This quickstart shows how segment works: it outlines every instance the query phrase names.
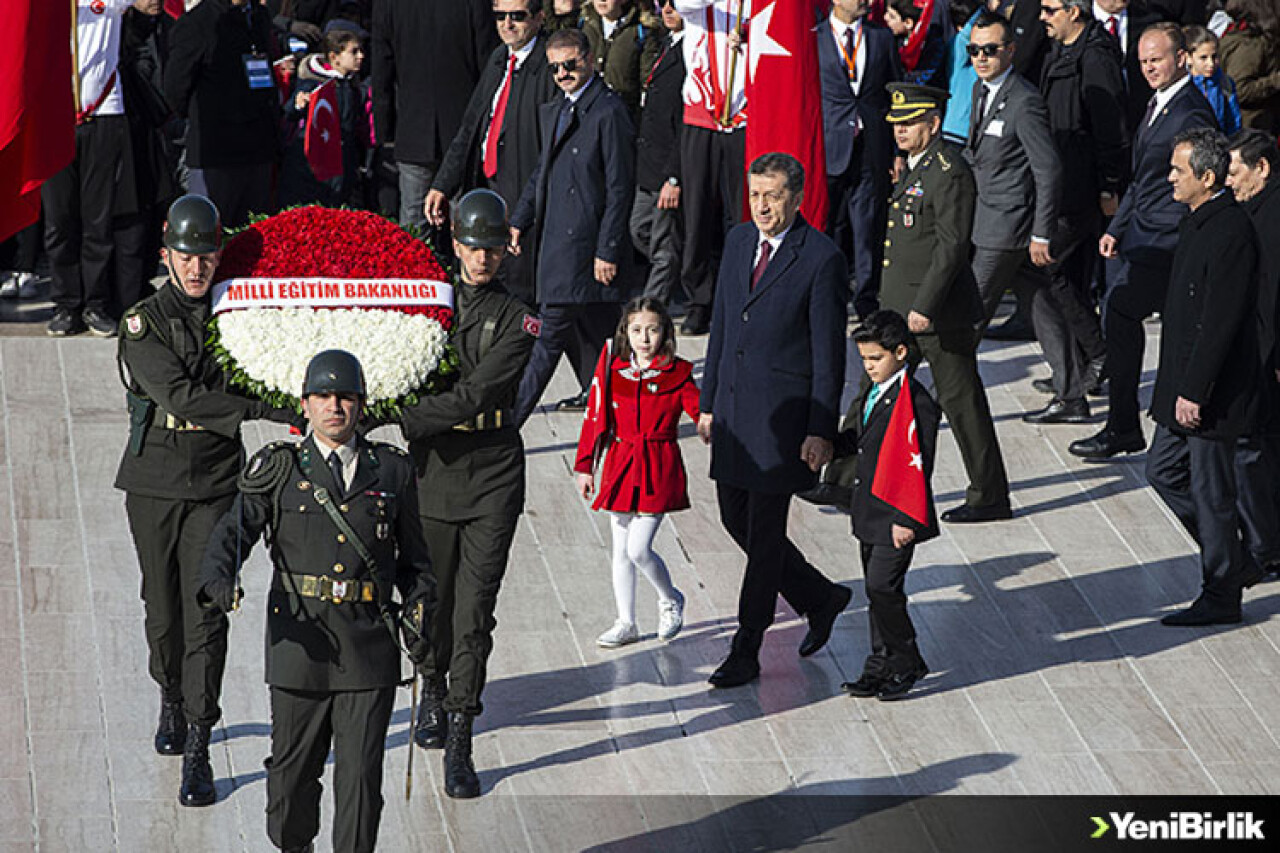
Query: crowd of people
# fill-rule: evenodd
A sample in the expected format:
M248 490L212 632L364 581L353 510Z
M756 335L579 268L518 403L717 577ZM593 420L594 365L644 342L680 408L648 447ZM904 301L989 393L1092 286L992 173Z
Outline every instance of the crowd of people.
M1013 517L1010 485L978 364L981 337L1038 340L1051 376L1035 383L1049 401L1022 419L1036 426L1091 423L1093 400L1107 398L1106 425L1067 449L1090 461L1147 450L1147 477L1202 550L1203 594L1165 625L1239 623L1243 590L1280 566L1276 388L1280 226L1280 11L1273 0L835 0L814 19L829 221L805 221L806 168L783 152L745 161L753 0L79 0L75 43L75 160L44 186L42 220L3 245L1 298L32 299L43 250L55 309L48 334L119 335L132 431L119 476L142 571L150 670L162 693L156 752L184 755L180 802L199 807L217 799L208 757L242 552L265 533L275 562L267 632L273 725L268 781L269 834L281 849L307 849L316 832L323 757L337 749L335 849L372 850L377 836L383 747L397 674L361 660L409 653L424 689L413 742L443 751L446 793L463 799L481 794L471 755L501 583L524 498L523 426L565 354L580 388L554 408L587 412L575 462L579 492L611 516L616 621L597 641L610 649L639 641L634 590L638 571L659 593L658 638L676 637L685 602L652 543L664 515L689 506L675 426L685 412L708 444L722 525L746 556L735 636L709 683L723 689L753 682L779 594L809 625L798 654L820 651L852 593L817 570L786 534L791 496L850 509L871 603L871 652L848 694L898 700L929 673L907 614L903 581L916 544L938 534L938 523L988 523ZM230 393L202 335L224 230L290 204L366 207L421 233L456 270L458 378L447 391L406 408L399 421L407 453L357 434L364 374L349 353L322 353L307 374L302 416ZM909 512L883 496L877 464L900 410L913 412L919 506ZM969 480L963 502L936 515L928 486L939 419L947 419ZM306 442L266 447L241 474L240 423L256 417L313 430ZM1145 320L1163 320L1149 449L1139 420ZM326 96L341 143L338 167L318 172L307 134ZM677 305L684 336L709 334L701 386L675 350ZM866 377L841 419L849 313ZM1001 326L988 328L1010 290L1018 308ZM922 361L930 366L932 393L913 376ZM159 253L168 284L151 292Z

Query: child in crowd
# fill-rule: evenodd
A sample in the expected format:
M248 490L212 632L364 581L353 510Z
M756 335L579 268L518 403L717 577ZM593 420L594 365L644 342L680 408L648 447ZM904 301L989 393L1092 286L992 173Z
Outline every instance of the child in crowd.
M687 480L677 440L677 427L682 410L697 422L699 393L690 362L677 357L673 322L660 300L643 296L628 302L611 345L602 352L590 390L590 400L580 437L575 467L578 490L585 500L597 493L592 507L610 512L612 536L612 575L618 618L614 625L597 639L598 646L612 648L638 641L635 613L635 585L637 568L655 588L659 598L658 638L671 641L683 626L684 596L673 586L665 563L652 549L654 539L665 513L688 508ZM602 452L604 456L597 489L593 472Z
M947 87L943 66L947 59L947 48L953 36L949 26L943 26L937 13L941 4L938 0L925 0L919 6L912 0L888 0L884 7L884 22L894 35L897 43L906 82Z
M324 35L324 53L309 55L299 63L294 93L285 103L285 119L298 129L287 148L282 169L280 201L282 207L317 202L332 206L343 204L360 205L360 168L369 145L368 87L358 78L365 58L359 34L349 29L332 29ZM316 179L306 159L304 144L310 103L316 90L330 81L336 81L337 118L341 133L343 171L340 176L321 182Z
M1197 25L1187 25L1183 30L1190 58L1188 68L1193 82L1202 92L1213 108L1221 130L1228 136L1235 134L1242 126L1241 115L1237 99L1235 83L1220 67L1218 57L1218 38L1207 28Z
M835 442L835 456L858 456L851 508L852 532L859 542L868 600L871 650L858 680L841 685L851 696L892 700L901 699L929 671L916 645L916 634L908 612L904 581L917 543L938 536L937 520L930 484L940 411L932 396L913 376L907 359L911 337L905 319L895 311L881 310L871 315L853 334L869 381L851 412Z

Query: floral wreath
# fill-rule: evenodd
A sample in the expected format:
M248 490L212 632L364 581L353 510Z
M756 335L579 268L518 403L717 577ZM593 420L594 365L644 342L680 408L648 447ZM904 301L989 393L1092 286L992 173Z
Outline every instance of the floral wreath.
M237 233L226 245L214 287L209 346L233 385L274 406L296 408L307 365L313 356L326 349L345 349L357 357L365 370L368 411L376 417L391 418L423 396L442 392L458 369L458 354L447 338L454 321L451 281L427 243L382 216L361 211L305 205L257 221Z

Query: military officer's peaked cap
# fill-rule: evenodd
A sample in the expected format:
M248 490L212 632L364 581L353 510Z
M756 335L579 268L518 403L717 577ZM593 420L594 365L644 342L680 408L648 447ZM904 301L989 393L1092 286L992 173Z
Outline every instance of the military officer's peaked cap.
M950 95L946 90L919 84L893 82L885 85L890 95L890 109L885 119L891 123L899 123L911 121L920 117L930 110L942 111Z

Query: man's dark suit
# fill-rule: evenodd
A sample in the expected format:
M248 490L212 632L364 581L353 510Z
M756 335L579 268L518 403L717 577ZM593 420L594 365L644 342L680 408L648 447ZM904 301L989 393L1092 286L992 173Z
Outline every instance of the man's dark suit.
M844 376L847 273L842 255L830 240L798 216L753 290L750 283L761 234L753 223L739 224L729 232L718 278L700 402L701 412L713 415L711 477L716 481L722 523L747 557L738 611L740 630L756 636L752 656L758 649L758 637L772 622L779 592L796 612L805 616L823 608L837 592L836 587L805 559L786 534L787 511L792 493L814 486L817 477L799 457L806 436L834 440Z
M1139 57L1139 43L1142 32L1150 25L1163 20L1163 16L1140 3L1131 3L1127 10L1128 23L1123 52L1124 59L1125 105L1126 124L1132 137L1136 134L1147 105L1153 91L1142 73Z
M893 191L884 264L881 304L907 317L913 310L931 321L929 330L916 336L925 359L929 362L939 404L955 435L970 483L966 493L966 507L989 509L1009 507L1008 482L985 391L977 368L976 351L978 341L975 329L982 316L982 305L968 260L976 192L972 172L956 147L939 139L930 145L913 167L906 170Z
M455 135L486 60L499 43L489 0L377 0L374 5L371 41L371 85L376 136L380 145L394 144L396 163L410 165L400 176L401 191L421 192L422 198L402 200L402 219L407 212L410 223L423 223L422 203L433 176Z
M1178 230L1167 297L1163 304L1160 359L1150 412L1157 425L1147 464L1148 480L1201 548L1203 586L1198 605L1227 616L1240 613L1242 577L1254 568L1251 555L1241 545L1235 454L1236 441L1256 432L1260 405L1256 312L1258 269L1257 238L1246 214L1226 190L1186 216ZM1200 405L1200 426L1191 430L1177 423L1175 410L1178 397Z
M847 67L828 20L816 26L820 83L822 88L823 127L830 212L827 231L848 259L854 286L854 308L860 316L868 316L877 306L886 217L883 201L889 190L894 148L893 135L885 119L889 106L887 83L902 80L902 68L891 31L873 24L860 20L865 61L856 93L848 76Z
M540 35L526 59L515 69L498 143L497 172L491 180L483 175L484 146L491 119L495 96L505 80L510 52L505 44L496 48L485 64L454 137L431 186L450 197L458 197L476 187L487 187L502 196L510 210L514 208L538 162L542 135L539 123L539 108L555 97L558 91L546 63L544 40ZM509 255L504 261L503 272L505 288L522 301L532 303L534 299L534 266L535 246L530 233L522 236L522 255Z
M1104 318L1110 408L1106 427L1118 435L1132 435L1139 430L1138 390L1145 334L1141 323L1163 305L1178 234L1178 224L1187 211L1186 206L1174 200L1168 177L1174 137L1184 130L1197 127L1217 129L1213 110L1197 87L1184 76L1185 84L1147 124L1139 127L1135 137L1132 158L1132 179L1106 232L1117 240L1120 258L1107 277L1112 284L1107 295Z
M549 382L562 353L567 352L582 388L587 388L604 342L615 330L620 304L627 297L622 284L631 247L627 229L634 188L634 129L624 103L597 78L592 77L572 108L562 96L540 107L542 148L539 160L511 217L511 225L522 232L536 227L536 294L542 321L540 335L521 383L516 408L516 422L524 423ZM620 267L611 286L602 285L595 279L594 262L597 258ZM568 124L559 139L553 138L563 109L570 109Z

